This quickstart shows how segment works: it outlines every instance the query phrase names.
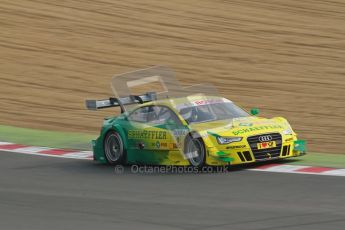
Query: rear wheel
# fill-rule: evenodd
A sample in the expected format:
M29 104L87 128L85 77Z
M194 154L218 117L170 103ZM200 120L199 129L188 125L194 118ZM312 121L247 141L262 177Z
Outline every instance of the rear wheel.
M104 149L106 160L107 160L109 164L114 165L121 164L125 163L125 152L123 142L120 135L116 132L114 131L110 131L106 136L104 140Z
M197 167L201 167L205 165L206 159L206 152L204 144L201 138L197 138L187 137L185 149L185 154L188 160L192 166Z

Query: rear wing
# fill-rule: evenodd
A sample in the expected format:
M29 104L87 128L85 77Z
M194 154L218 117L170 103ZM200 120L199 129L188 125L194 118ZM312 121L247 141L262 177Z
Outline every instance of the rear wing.
M157 99L156 93L154 92L148 92L142 95L131 95L127 97L118 98L112 97L108 99L98 100L86 100L86 106L88 110L95 110L108 108L115 107L120 107L121 109L121 113L125 112L126 110L124 105L137 104L144 104L142 103L153 101Z

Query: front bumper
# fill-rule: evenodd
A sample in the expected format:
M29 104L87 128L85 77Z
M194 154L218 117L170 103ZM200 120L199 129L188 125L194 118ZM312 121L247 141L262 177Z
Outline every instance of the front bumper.
M208 153L210 157L207 163L210 165L231 164L232 165L248 163L260 162L278 159L282 159L286 158L302 156L306 154L307 151L306 146L306 141L302 140L291 140L287 141L283 141L280 148L279 153L275 152L271 155L269 151L263 156L262 154L258 155L253 152L248 143L247 145L240 144L237 146L232 144L231 149L219 149L215 147L208 148Z

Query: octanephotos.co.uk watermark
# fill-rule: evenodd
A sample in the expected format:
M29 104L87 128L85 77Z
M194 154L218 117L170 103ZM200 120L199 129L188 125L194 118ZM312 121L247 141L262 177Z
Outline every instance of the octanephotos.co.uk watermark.
M207 173L225 173L229 172L229 171L228 167L224 166L219 166L215 167L211 166L198 167L188 166L160 166L138 165L132 165L127 167L120 165L118 165L114 167L114 173L117 174L131 173L132 174L186 174Z

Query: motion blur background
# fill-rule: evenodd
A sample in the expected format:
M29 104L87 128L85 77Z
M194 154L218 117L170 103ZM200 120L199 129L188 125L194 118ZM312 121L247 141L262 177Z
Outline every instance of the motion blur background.
M104 116L119 112L115 109L99 112L91 112L84 109L84 99L102 99L112 95L110 84L112 75L160 64L167 65L176 71L177 78L185 84L209 82L215 85L222 95L247 109L259 106L264 117L285 116L302 138L308 141L310 150L316 152L344 153L345 119L345 0L288 0L245 1L195 0L146 1L84 0L65 1L31 0L0 0L0 124L39 129L97 133Z

